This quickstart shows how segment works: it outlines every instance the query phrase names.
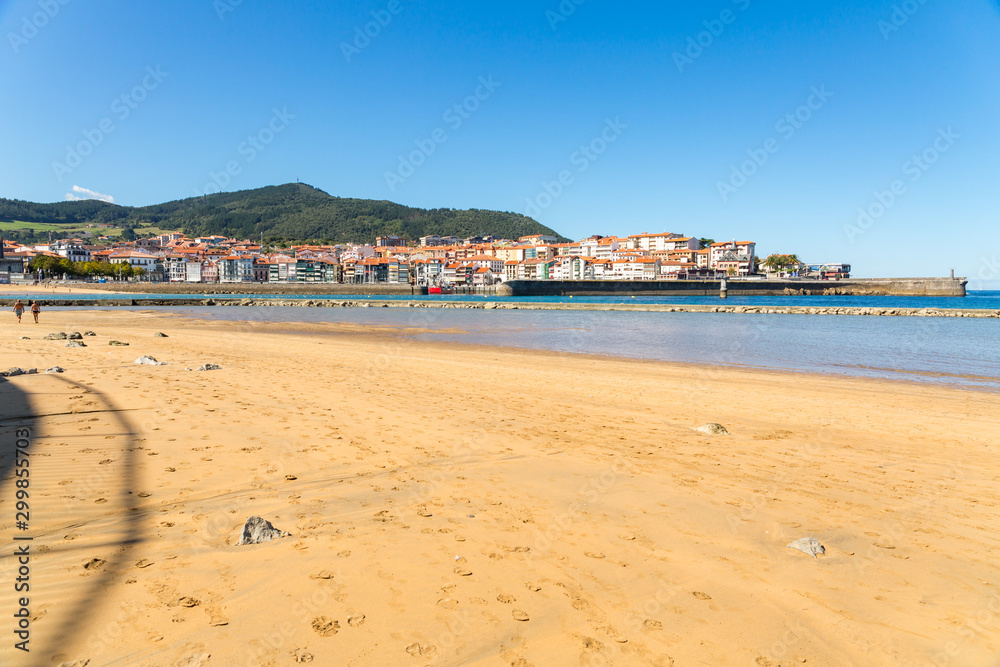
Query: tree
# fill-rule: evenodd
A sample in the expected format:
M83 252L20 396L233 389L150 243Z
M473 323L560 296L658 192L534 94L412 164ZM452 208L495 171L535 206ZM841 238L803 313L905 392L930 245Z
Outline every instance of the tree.
M792 271L797 269L801 266L801 262L795 254L771 254L765 259L763 264L768 270L773 272Z
M708 238L700 238L699 241L699 249L704 249L714 244L716 240Z

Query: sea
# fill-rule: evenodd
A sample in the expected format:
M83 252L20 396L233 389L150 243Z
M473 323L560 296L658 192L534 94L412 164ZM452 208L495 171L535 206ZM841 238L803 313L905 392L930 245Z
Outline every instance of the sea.
M245 307L239 308L194 306L164 308L180 315L218 320L293 323L344 323L385 327L416 340L523 348L642 359L910 381L1000 392L1000 319L651 312L445 309ZM816 306L961 309L974 308L1000 311L1000 291L982 291L963 297L877 297L833 296L729 297L725 305ZM719 297L526 297L518 298L450 297L397 297L406 300L429 300L617 304L723 304ZM390 297L358 297L354 300L386 300Z

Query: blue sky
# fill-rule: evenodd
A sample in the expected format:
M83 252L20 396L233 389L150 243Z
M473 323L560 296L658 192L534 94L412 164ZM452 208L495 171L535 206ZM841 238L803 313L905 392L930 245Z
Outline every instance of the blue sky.
M944 275L953 268L983 287L1000 286L1000 168L1000 8L995 0L881 0L804 3L725 0L695 3L613 3L596 0L471 2L380 0L335 4L254 0L176 0L168 4L70 0L0 0L0 196L46 202L104 194L125 205L146 205L223 189L236 190L302 180L337 196L387 199L414 206L495 209L527 213L570 238L666 230L721 239L757 240L760 253L795 252L806 261L850 261L859 276Z

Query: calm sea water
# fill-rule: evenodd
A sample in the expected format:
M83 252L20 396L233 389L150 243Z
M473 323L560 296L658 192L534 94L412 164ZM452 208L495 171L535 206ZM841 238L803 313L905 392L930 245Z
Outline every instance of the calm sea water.
M428 309L322 309L282 307L237 308L170 308L179 314L231 321L306 322L350 323L394 327L416 339L608 355L655 360L690 362L919 381L1000 390L1000 320L992 319L675 313Z

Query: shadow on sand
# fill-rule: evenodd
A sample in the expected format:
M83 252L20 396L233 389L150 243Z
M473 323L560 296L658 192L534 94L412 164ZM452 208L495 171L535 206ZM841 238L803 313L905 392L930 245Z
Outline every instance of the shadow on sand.
M107 492L118 499L109 511L124 512L121 528L105 538L105 542L124 548L115 549L99 576L80 581L76 589L64 592L69 609L58 615L63 619L57 627L47 629L45 635L57 639L58 645L44 646L36 643L32 632L31 653L24 653L23 665L52 665L53 654L87 650L82 640L87 632L102 619L93 613L116 586L124 581L131 546L143 541L143 513L139 511L138 498L129 492L137 486L136 446L138 433L128 415L101 392L58 375L17 377L13 382L0 379L0 505L9 509L10 516L3 516L4 523L14 521L15 480L17 439L18 430L29 430L28 458L33 490L40 491L37 487L43 477L49 480L55 478L45 468L49 466L61 468L57 473L75 481L86 478L92 471L82 468L73 469L52 456L37 459L31 454L46 451L46 418L72 415L68 408L52 403L53 414L40 414L30 395L30 387L43 378L53 381L46 390L68 398L72 392L89 392L88 396L99 402L101 417L124 444L120 471L109 483ZM30 542L18 541L17 545L30 544L34 553L44 544L54 541L54 531L87 521L62 510L57 518L32 515L29 530L22 533L15 526L12 531L18 534L5 536L3 551L0 555L0 586L12 588L17 571L14 537L32 537ZM49 534L41 535L34 527L46 525ZM51 548L52 555L66 548L61 546ZM12 600L14 595L4 595L5 599Z

